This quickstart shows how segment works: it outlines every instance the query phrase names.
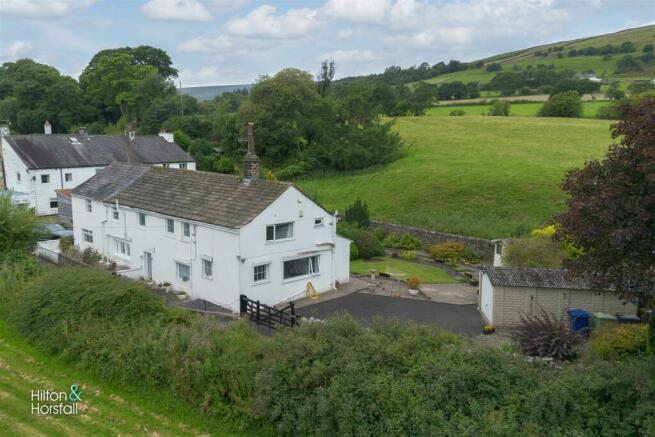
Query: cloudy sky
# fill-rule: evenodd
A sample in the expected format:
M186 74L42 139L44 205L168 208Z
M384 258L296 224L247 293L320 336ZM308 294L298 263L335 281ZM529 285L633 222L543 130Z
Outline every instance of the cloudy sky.
M322 59L335 59L338 77L378 72L390 65L408 66L426 61L431 64L452 59L468 61L490 55L540 44L610 32L655 23L655 2L651 0L300 0L275 1L240 0L0 0L0 63L26 57L57 67L62 73L77 77L95 52L107 48L147 44L165 49L171 56L185 86L248 83L260 75L274 73L284 67L292 66L316 72Z

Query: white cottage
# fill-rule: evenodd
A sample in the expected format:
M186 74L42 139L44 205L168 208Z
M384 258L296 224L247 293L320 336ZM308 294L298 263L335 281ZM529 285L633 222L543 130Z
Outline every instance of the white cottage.
M195 161L173 141L173 134L163 133L158 136L134 136L71 134L50 134L51 130L46 122L44 134L10 136L6 130L2 132L0 150L6 190L23 193L29 200L29 205L34 208L39 215L50 215L58 213L57 195L55 190L71 189L95 175L97 170L104 168L113 162L131 162L143 164L195 169Z
M83 249L91 247L99 251L108 259L131 270L131 276L145 278L158 283L169 283L176 289L234 311L238 311L240 293L271 306L304 295L309 281L319 293L331 290L349 280L349 241L336 235L336 218L290 183L257 179L258 162L254 152L245 156L255 168L245 166L249 177L138 165L114 163L72 191L71 195L75 242Z

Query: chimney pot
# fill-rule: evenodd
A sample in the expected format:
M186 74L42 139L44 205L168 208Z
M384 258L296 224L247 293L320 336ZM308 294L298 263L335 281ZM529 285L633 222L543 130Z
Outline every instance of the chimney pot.
M48 135L52 134L52 127L49 121L46 119L44 123L44 132L47 136Z

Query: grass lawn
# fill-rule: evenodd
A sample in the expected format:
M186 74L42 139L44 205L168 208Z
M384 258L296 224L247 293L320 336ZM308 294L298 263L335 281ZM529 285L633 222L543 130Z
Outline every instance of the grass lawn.
M564 194L559 188L559 183L568 170L581 166L587 160L601 157L611 142L609 130L610 121L601 120L524 117L424 117L399 117L394 128L409 145L405 156L383 167L345 174L329 174L296 181L297 185L328 207L342 211L358 197L367 201L372 218L406 225L486 238L496 238L521 235L548 222L564 205Z
M455 105L449 106L445 105L441 105L430 108L426 111L426 115L443 116L448 116L454 110L459 110L464 111L465 115L472 116L487 115L491 105L487 104L482 104L478 105ZM535 117L544 103L535 102L533 103L516 103L511 105L510 112L511 116L528 116ZM608 105L608 101L587 101L583 103L583 118L595 118L597 112L599 108ZM526 96L527 100L531 96Z
M0 321L0 422L2 426L1 434L7 436L48 435L146 435L150 436L219 435L234 435L224 431L226 427L204 418L200 412L190 410L175 400L160 393L152 393L148 396L137 396L95 379L43 354L30 345ZM58 416L40 416L31 414L30 390L70 391L70 386L75 383L80 384L82 392L78 415Z
M351 261L350 267L351 273L362 274L367 274L372 269L382 272L393 272L397 273L401 272L410 275L414 275L418 277L421 283L456 283L461 282L447 274L444 270L436 266L432 266L389 257L377 258L369 260L357 260Z

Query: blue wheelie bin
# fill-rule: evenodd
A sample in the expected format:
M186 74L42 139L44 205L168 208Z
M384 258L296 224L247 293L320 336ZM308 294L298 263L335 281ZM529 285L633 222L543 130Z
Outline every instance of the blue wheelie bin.
M572 308L567 310L567 313L569 317L571 331L585 335L587 335L590 329L590 322L592 315L588 312L582 309L576 309Z

